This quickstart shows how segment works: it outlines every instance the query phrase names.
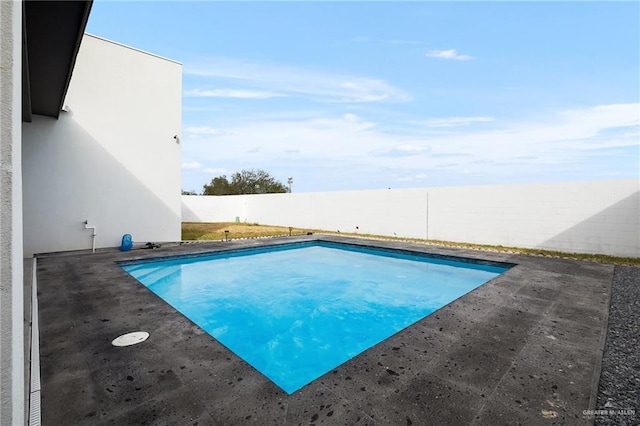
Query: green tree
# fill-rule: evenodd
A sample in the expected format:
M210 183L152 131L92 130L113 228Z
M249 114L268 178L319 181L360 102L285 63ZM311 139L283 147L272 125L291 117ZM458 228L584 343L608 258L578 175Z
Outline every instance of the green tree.
M224 175L213 178L210 183L203 186L203 195L229 195L233 193L230 183L227 179L226 175Z
M277 181L267 172L263 170L242 170L231 175L231 180L229 181L226 175L219 176L212 179L210 183L203 186L203 195L229 195L252 194L277 193L284 193L288 192L288 188L282 183Z

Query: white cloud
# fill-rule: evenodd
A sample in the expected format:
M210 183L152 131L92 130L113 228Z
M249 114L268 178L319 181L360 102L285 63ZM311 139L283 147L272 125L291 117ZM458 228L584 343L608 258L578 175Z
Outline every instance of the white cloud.
M197 170L201 168L202 167L201 163L200 163L196 161L191 161L193 162L183 162L182 165L182 169L189 170Z
M184 74L207 78L217 82L224 81L235 86L243 85L243 91L268 94L280 96L290 96L303 97L322 102L345 103L362 103L386 101L391 102L407 101L411 98L401 90L381 79L362 76L345 75L298 67L250 62L241 60L226 58L219 58L206 61L185 65ZM207 91L193 92L204 93ZM214 91L213 96L218 93Z
M494 160L503 164L511 163L514 157L536 156L538 162L549 162L557 164L574 160L580 155L590 155L594 149L637 144L640 127L640 104L617 104L563 111L543 116L533 121L506 123L498 129L477 131L462 128L451 134L429 138L435 153L463 152L471 155L464 162L469 163L475 160ZM612 132L606 137L602 137L603 132Z
M424 154L430 151L431 148L427 145L419 145L415 143L403 143L382 151L372 151L371 153L378 156L395 157L413 156L420 155Z
M351 113L346 113L342 115L342 119L346 122L351 123L355 125L354 129L359 129L360 131L376 127L375 123L362 120L360 117L355 114Z
M426 180L428 177L428 175L424 173L416 173L418 174L401 175L394 178L393 180L397 182L406 182L415 183Z
M186 133L190 135L206 135L211 136L224 134L224 131L216 128L205 126L197 126L195 127L187 127L185 130Z
M228 173L226 169L222 168L204 168L202 171L205 173L212 174L218 176L223 175Z
M197 161L188 161L182 163L182 169L190 172L194 172L198 175L205 174L211 174L217 176L227 173L227 170L223 168L218 168L206 167L201 163ZM207 161L211 161L209 158Z
M435 58L453 60L470 60L474 58L468 55L458 54L456 49L449 49L447 50L432 50L426 53L426 56Z
M571 110L565 111L560 114L560 118L564 120L579 123L587 129L594 131L603 127L627 127L640 125L640 104L628 103L630 104L615 104L595 106L591 108ZM616 122L616 126L609 125Z
M427 147L410 144L402 144L393 148L394 150L399 152L414 153L424 152L429 150L429 148Z
M255 152L257 140L260 144L259 158L252 158L251 161L278 161L286 153L312 159L321 158L350 157L359 157L377 148L382 149L385 145L385 138L375 131L376 124L351 113L336 117L324 117L315 119L254 121L247 119L232 127L223 129L224 135L214 135L216 148L212 150L212 143L205 137L186 140L184 144L185 154L205 162L233 161L241 158L246 159L249 151Z
M324 178L327 182L324 187L337 187L347 180L352 188L365 187L375 180L382 182L402 177L407 184L429 184L435 179L458 179L462 182L470 176L480 176L484 179L502 176L512 182L518 176L543 176L547 172L579 167L575 164L597 164L602 149L637 146L640 135L640 104L616 104L539 114L538 119L516 122L497 120L491 129L460 125L472 118L483 123L487 117L452 117L447 119L457 125L448 128L447 133L435 134L427 128L413 125L393 133L360 115L349 113L330 117L283 120L252 120L246 117L243 122L225 129L223 135L210 135L211 141L215 140L215 149L205 135L200 139L188 140L183 144L184 154L205 164L223 164L231 170L249 167L259 167L268 170L281 169L285 175L290 168L303 167L307 170L332 170ZM256 147L257 140L261 149L258 155L247 155L247 151ZM419 181L416 176L427 173L428 179ZM606 164L599 168L614 169L614 165Z
M207 90L197 89L194 89L183 92L186 97L200 97L223 98L257 99L266 99L285 96L285 95L273 92L236 89L211 89Z
M466 126L474 123L491 122L495 119L491 117L480 117L450 117L429 119L422 122L428 127L434 128L447 127L451 127Z

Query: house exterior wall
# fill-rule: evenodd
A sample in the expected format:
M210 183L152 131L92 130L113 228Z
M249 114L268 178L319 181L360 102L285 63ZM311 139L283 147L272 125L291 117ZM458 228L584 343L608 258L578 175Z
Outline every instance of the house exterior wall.
M96 248L119 246L123 234L130 233L135 241L176 241L180 239L181 148L179 141L181 122L181 92L182 66L178 63L89 35L84 35L65 102L67 112L61 112L59 120L35 115L32 123L23 123L24 210L24 246L26 254L92 248L92 230L85 229L84 220L91 226L96 226Z
M547 249L570 252L640 257L640 182L634 179L630 180L429 188L333 192L223 196L182 196L182 221L210 222L233 221L237 217L246 222L336 231L360 233L447 241Z
M0 253L0 425L24 425L25 409L23 297L22 199L21 164L21 110L22 42L22 3L18 1L1 1L0 6Z

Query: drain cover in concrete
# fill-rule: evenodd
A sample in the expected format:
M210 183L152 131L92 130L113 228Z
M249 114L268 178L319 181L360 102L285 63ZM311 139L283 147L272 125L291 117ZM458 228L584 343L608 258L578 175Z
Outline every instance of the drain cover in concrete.
M149 333L140 331L141 332L134 332L128 333L118 337L112 341L112 345L121 347L128 346L140 343L144 341L149 337Z

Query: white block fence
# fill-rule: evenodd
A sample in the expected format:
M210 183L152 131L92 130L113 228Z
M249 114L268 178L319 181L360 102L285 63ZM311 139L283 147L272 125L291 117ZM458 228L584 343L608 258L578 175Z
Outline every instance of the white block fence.
M305 193L222 196L182 196L182 222L232 222L236 221L323 230L460 242L547 249L569 252L604 254L619 256L640 257L640 180L627 180L455 187L449 187Z

